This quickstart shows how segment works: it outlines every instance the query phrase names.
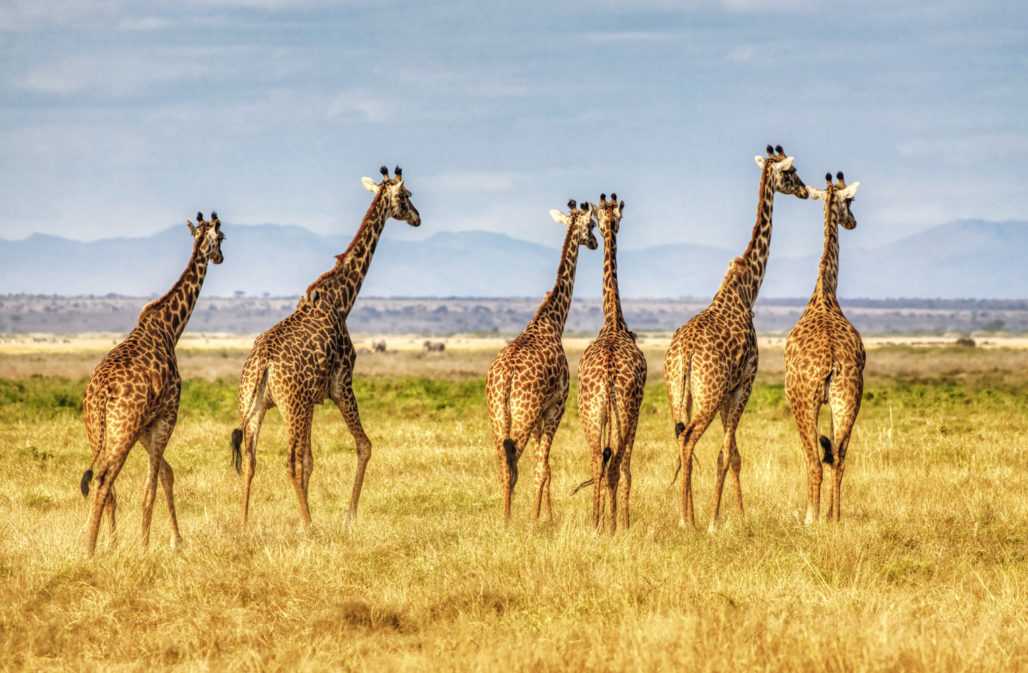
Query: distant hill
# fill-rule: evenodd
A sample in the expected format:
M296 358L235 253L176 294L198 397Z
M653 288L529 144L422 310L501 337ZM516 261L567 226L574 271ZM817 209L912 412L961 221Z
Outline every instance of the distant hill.
M1028 248L1028 222L955 221L869 251L843 247L840 294L847 297L940 297L1023 298L1028 296L1028 267L1022 259ZM366 296L539 296L552 285L557 257L556 249L492 232L440 232L420 242L383 238L362 293ZM153 295L166 291L184 267L192 243L182 225L145 237L84 242L38 234L22 240L0 240L0 293ZM347 247L350 235L322 236L300 227L270 225L226 226L225 264L209 273L205 294L226 296L240 290L249 295L296 295L334 262L333 256ZM619 271L623 295L630 297L709 297L736 251L686 244L674 244L619 252ZM806 297L811 289L817 262L815 257L788 257L773 254L762 297ZM587 298L600 295L601 254L582 254L576 294Z

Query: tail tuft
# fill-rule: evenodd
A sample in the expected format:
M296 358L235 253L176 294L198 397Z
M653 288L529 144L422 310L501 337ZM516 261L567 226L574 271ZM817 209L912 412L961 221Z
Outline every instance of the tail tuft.
M232 430L231 443L233 455L233 462L236 473L241 475L242 459L241 447L243 438L243 431L239 428Z
M675 424L675 435L677 439L685 429L685 425L682 421Z
M80 489L83 496L84 497L88 496L90 487L90 483L93 477L93 470L90 468L85 471L82 476L80 484Z
M509 483L512 489L518 478L517 463L517 456L516 445L512 439L507 438L503 440L503 447L505 452L508 469L509 479Z
M834 462L833 448L831 440L827 437L822 435L820 438L820 444L823 450L823 462L826 464L833 464Z

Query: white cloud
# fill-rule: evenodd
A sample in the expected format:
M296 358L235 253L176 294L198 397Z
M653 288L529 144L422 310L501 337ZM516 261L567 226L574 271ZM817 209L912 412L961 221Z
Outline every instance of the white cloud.
M727 60L734 63L749 63L752 59L755 53L755 48L751 45L739 45L730 50L727 56Z
M362 92L347 91L336 94L328 103L325 113L326 118L331 121L362 121L372 123L386 123L392 118L393 105L383 98Z

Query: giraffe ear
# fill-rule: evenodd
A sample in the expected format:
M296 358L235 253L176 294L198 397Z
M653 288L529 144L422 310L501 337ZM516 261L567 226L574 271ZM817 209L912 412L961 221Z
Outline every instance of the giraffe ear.
M854 198L860 186L860 182L856 181L847 186L846 188L838 192L839 196L844 199L850 199Z
M560 211L556 209L551 209L549 212L553 220L557 223L567 226L570 224L570 218L566 215Z
M764 157L760 155L756 155L754 158L756 164L759 168L763 169L766 161Z
M823 200L825 198L826 192L810 186L807 187L808 193L808 198L813 199L819 199Z
M186 223L187 227L189 230L191 235L195 237L196 235L197 230L193 223L189 220L187 220Z
M379 185L372 178L368 177L364 177L360 180L365 189L373 193L377 193L379 190Z
M790 156L777 163L776 168L780 171L786 171L790 170L793 166L794 162L794 157Z

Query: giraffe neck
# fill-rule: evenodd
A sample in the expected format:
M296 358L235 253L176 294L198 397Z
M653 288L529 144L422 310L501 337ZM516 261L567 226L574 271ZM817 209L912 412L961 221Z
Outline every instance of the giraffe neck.
M819 266L818 279L810 303L822 302L829 305L837 305L838 263L839 246L838 241L838 222L835 216L834 201L834 188L830 185L826 192L824 214L824 246Z
M604 260L603 293L604 331L628 331L627 324L624 318L619 293L619 287L617 273L616 244L616 236L612 229L608 228L604 233Z
M775 193L771 177L772 163L768 161L763 168L759 186L756 219L750 242L741 257L748 272L747 278L742 279L747 301L751 306L755 302L765 274L769 253L772 229L772 218Z
M192 254L186 268L178 280L165 295L145 306L141 313L139 322L147 331L160 334L174 346L182 335L196 303L206 275L208 260L200 252L200 242L194 242Z
M371 261L388 217L389 202L383 187L374 198L365 215L359 228L346 251L338 256L334 268L323 274L308 288L307 297L316 289L321 295L319 302L325 302L343 317L347 316L356 300L359 291L370 266Z
M579 246L571 241L574 234L574 227L569 227L563 244L561 261L558 267L556 281L553 288L547 295L532 321L535 324L544 323L552 326L560 336L563 332L572 298Z

